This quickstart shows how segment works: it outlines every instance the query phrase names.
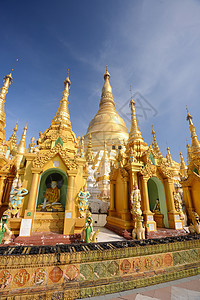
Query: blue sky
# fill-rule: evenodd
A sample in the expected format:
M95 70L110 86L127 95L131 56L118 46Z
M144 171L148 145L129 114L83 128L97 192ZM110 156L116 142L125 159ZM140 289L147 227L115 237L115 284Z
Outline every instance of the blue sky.
M8 139L11 134L17 119L19 119L18 142L21 137L22 131L26 121L28 126L27 145L33 134L37 140L39 130L43 131L48 128L55 114L62 96L63 84L69 67L71 83L69 102L69 108L73 130L77 136L85 134L90 121L97 112L103 84L103 75L107 63L111 76L110 80L117 109L125 120L129 131L130 128L129 115L130 84L133 92L140 96L136 107L139 117L140 128L146 142L150 144L152 140L151 125L154 124L157 140L163 155L166 155L166 146L168 142L173 158L179 161L179 152L182 151L186 160L186 139L191 139L186 118L186 104L192 114L197 133L200 139L199 112L200 82L200 1L190 0L172 0L164 1L160 0L121 1L117 0L51 1L22 1L1 1L0 26L1 45L0 50L0 80L3 85L3 78L14 66L13 81L6 98L5 110L6 114L6 135ZM146 116L139 105L145 108ZM15 63L17 57L19 62Z

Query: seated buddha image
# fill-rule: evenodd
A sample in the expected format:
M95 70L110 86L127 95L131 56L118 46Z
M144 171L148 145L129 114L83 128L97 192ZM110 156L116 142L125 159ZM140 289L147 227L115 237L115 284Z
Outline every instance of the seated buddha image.
M64 211L64 208L61 202L60 201L61 197L60 196L60 187L57 181L55 180L51 180L50 185L49 182L47 183L46 184L47 187L45 192L43 196L43 202L37 206L37 211L46 212L57 212Z

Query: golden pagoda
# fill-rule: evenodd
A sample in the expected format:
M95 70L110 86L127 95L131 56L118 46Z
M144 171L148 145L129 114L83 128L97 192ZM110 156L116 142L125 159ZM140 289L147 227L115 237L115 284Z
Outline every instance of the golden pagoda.
M199 203L200 187L200 143L197 136L194 124L193 123L192 118L187 109L187 119L189 122L189 128L191 136L191 145L187 144L188 151L187 156L187 168L182 162L182 169L184 168L185 169L182 177L181 184L183 188L183 191L186 209L188 214L189 221L192 222L193 220L193 212L197 213L200 217L200 207Z
M77 234L80 234L85 223L85 219L79 217L78 202L78 194L84 187L88 175L85 159L76 155L77 149L77 140L71 126L68 104L69 91L71 83L68 74L64 84L64 89L62 98L58 109L53 119L49 128L44 131L39 133L38 148L35 145L33 136L29 145L29 150L27 150L25 145L27 126L25 126L22 136L17 148L17 152L15 156L17 171L24 190L28 191L28 194L24 196L23 203L18 214L10 219L10 225L13 233L23 236L29 236L33 232L55 232L64 234L75 238Z
M90 134L92 138L92 143L93 151L97 152L100 150L104 150L104 140L110 149L113 144L118 145L123 141L127 141L129 136L128 133L127 128L124 121L119 115L116 110L112 92L112 88L109 81L110 75L108 71L108 67L106 65L106 71L104 75L104 84L102 90L101 98L98 111L94 118L90 121L85 138L86 147L89 141Z

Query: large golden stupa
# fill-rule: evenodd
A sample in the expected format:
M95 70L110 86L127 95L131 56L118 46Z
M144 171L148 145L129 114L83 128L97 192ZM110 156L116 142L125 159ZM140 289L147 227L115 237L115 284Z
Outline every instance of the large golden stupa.
M97 113L90 123L85 136L85 146L88 142L90 134L92 138L92 142L93 150L95 151L104 150L104 142L106 141L108 147L110 147L114 144L117 145L123 142L128 140L129 136L124 120L120 117L115 108L115 103L113 98L112 89L109 81L110 75L106 66L106 71L104 75L104 85L102 89L101 100L99 105L99 109Z

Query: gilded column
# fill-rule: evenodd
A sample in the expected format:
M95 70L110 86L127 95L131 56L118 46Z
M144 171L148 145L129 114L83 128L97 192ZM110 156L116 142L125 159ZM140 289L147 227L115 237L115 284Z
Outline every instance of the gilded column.
M31 187L30 192L28 203L27 209L25 211L25 218L33 218L34 210L35 212L36 199L37 195L38 187L39 182L40 174L35 172L33 175Z
M178 229L183 229L183 224L179 217L179 215L176 210L175 208L173 192L174 192L174 184L172 179L168 178L166 178L165 180L164 178L165 191L167 204L168 212L168 216L169 228Z
M173 193L174 189L173 186L173 182L172 180L167 178L168 179L164 179L165 187L166 191L168 212L171 213L177 213L175 207Z
M5 182L6 176L1 176L0 179L0 206L1 206L3 201L2 200L3 195L4 191Z
M73 200L74 196L73 198L74 194L74 184L75 176L69 176L68 178L68 182L67 193L66 206L65 210L70 211L72 212L73 210Z
M67 194L65 212L64 219L64 223L63 234L69 234L71 235L75 233L75 227L78 226L80 225L75 223L79 220L77 215L76 217L76 206L74 202L75 198L76 192L75 178L77 174L77 170L74 170L69 172L68 175L68 181ZM85 219L84 220L81 219L82 222L83 220L83 225L84 225Z
M127 178L124 178L123 187L123 204L122 219L126 221L130 221L131 219L131 215L128 204L128 183ZM127 228L127 225L130 223L127 223L126 226Z
M148 178L144 177L142 179L142 186L143 202L143 206L144 210L143 213L147 214L151 214L149 203L148 188L147 184Z
M110 205L109 214L115 211L115 205L114 201L115 197L115 184L112 180L110 183Z
M7 206L8 205L9 205L10 194L13 181L14 178L8 178L7 181L7 185L5 197L3 204Z
M186 208L188 212L189 218L192 219L192 211L194 210L192 202L191 191L191 187L187 186L185 187L183 187L183 191L184 197Z
M124 210L127 211L128 211L128 184L127 180L124 180Z

